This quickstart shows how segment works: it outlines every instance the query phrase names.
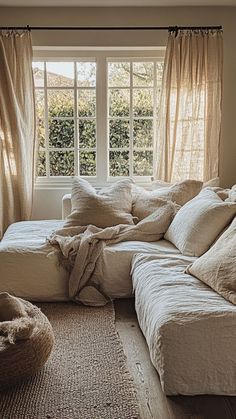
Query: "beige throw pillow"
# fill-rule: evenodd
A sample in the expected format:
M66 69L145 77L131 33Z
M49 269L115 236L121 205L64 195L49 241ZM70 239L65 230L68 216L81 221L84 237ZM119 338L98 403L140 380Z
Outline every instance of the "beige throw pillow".
M224 202L213 190L205 188L201 191L199 195L190 201L181 208L175 217L164 237L171 242L185 255L196 256L200 256L207 251L217 237L230 222L236 214L236 203Z
M97 191L85 180L81 178L74 178L72 188L72 194L71 198L72 206L72 212L67 218L64 227L78 226L82 226L91 224L101 228L104 228L119 224L134 224L131 212L132 206L132 182L129 180L121 180L110 186Z
M209 250L202 256L196 260L193 264L188 267L186 272L196 277L200 280L205 283L222 296L233 304L236 304L236 217L229 227Z
M227 201L230 202L236 202L236 185L233 185L231 189L228 192L228 196Z
M220 185L220 181L219 177L215 177L217 178L213 178L208 181L204 182L203 187L203 188L208 187L219 187Z
M133 208L132 212L134 216L141 220L149 215L162 206L165 202L170 201L177 203L179 205L184 205L188 201L198 194L202 188L202 182L193 180L188 180L171 185L171 184L167 186L167 184L162 182L153 182L152 187L155 190L148 191L143 188L135 186L133 188L134 199L133 202Z

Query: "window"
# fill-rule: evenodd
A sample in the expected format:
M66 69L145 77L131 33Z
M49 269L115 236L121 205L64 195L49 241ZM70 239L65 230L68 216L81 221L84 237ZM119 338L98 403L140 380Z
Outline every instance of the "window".
M163 65L163 56L149 58L147 50L142 56L138 50L133 54L127 51L125 56L118 56L117 52L110 51L105 53L97 52L91 57L81 55L72 59L66 56L58 58L38 58L33 63L33 69L36 93L37 131L39 147L38 162L38 182L60 183L74 175L80 175L91 180L95 184L102 184L121 177L133 176L144 182L149 181L153 173L153 141L156 134L156 125L158 114L158 107ZM111 59L108 55L117 55Z

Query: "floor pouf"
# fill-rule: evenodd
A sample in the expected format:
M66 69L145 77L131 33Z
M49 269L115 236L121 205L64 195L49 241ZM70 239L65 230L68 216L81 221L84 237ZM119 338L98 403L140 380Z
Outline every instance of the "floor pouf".
M49 321L39 308L22 299L14 297L6 293L0 293L0 391L16 383L33 375L40 370L47 360L52 350L54 342L54 337L52 327Z

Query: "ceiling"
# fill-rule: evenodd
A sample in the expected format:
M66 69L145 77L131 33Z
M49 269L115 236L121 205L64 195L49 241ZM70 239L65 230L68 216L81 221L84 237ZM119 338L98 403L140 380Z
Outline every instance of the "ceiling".
M52 6L59 7L114 7L128 7L147 6L145 7L154 6L236 6L236 0L0 0L0 6L13 7L42 7L40 6L48 7Z

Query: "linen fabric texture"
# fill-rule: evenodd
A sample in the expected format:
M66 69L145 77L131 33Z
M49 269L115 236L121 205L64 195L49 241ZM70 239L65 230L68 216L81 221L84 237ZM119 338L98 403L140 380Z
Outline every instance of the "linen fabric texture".
M30 219L32 207L33 191L35 167L35 119L34 88L32 68L32 59L33 55L30 31L24 31L20 33L14 31L8 32L4 31L0 33L0 65L1 69L0 74L0 240L8 226L16 221L25 220Z
M187 266L195 260L191 257L175 254L138 254L133 258L132 269L132 277L135 296L135 307L140 327L146 339L149 349L152 362L159 374L162 388L167 395L180 395L215 394L236 395L235 371L236 367L235 351L236 343L236 307L198 279L185 273Z
M227 300L236 305L236 217L229 227L208 251L187 268L186 272L194 276L209 286L219 294L223 296Z
M154 144L154 178L170 182L176 181L187 178L199 179L207 181L218 176L219 166L219 143L221 127L223 47L222 31L187 30L187 31L180 30L177 35L174 31L169 33L165 56L161 95L158 119L157 134Z
M194 198L186 204L179 210L166 233L164 237L176 246L180 250L182 254L192 256L200 256L207 251L214 241L223 230L231 221L236 214L236 203L222 201L222 199L213 190L205 188L201 191L199 195Z
M202 182L194 180L186 180L181 182L170 185L164 182L153 182L152 187L155 190L148 191L143 188L136 186L133 187L133 191L134 196L132 213L134 217L137 217L140 221L146 217L162 206L165 205L166 201L170 201L174 202L179 205L183 205L194 197L199 193L202 188Z
M134 224L131 212L132 208L132 180L122 180L115 183L115 184L97 191L85 180L81 178L75 177L72 186L72 194L71 198L72 204L72 213L68 216L64 225L65 227L93 225L97 227L104 228L120 224Z

